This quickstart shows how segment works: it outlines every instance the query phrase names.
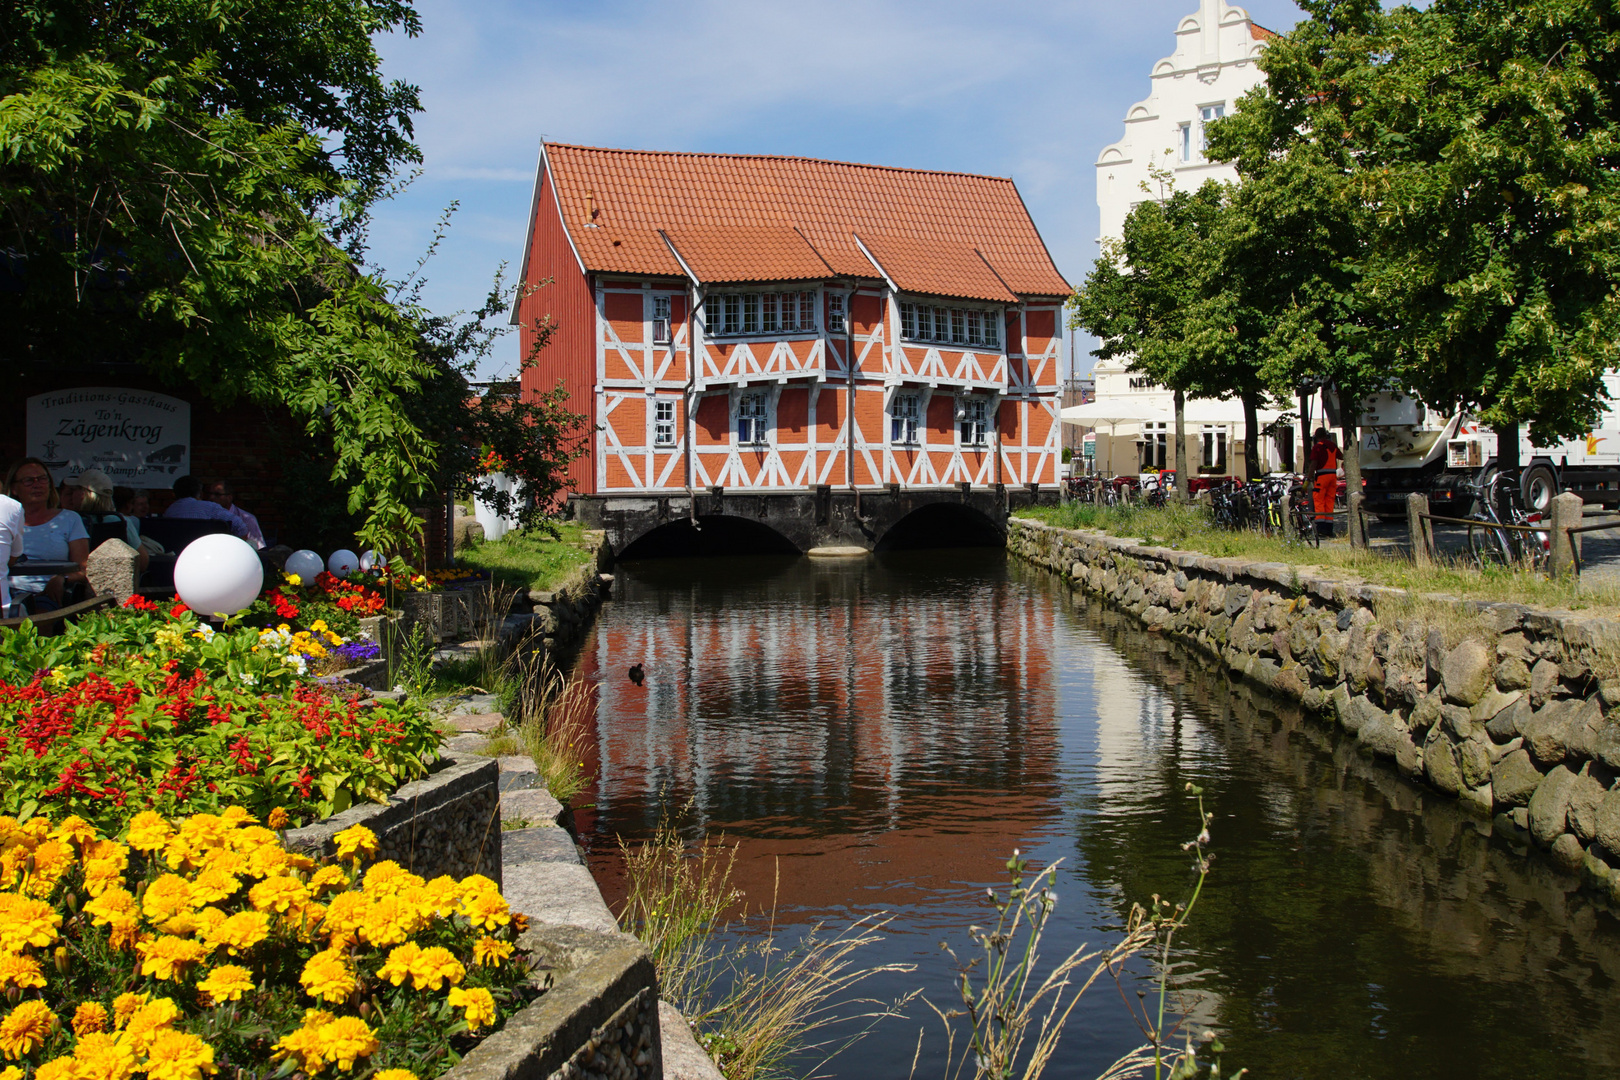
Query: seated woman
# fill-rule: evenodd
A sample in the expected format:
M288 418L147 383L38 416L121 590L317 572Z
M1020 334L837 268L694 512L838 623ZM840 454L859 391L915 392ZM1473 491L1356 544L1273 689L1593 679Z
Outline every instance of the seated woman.
M104 524L120 527L126 544L137 553L137 574L145 573L150 556L142 546L138 520L115 509L115 490L110 478L101 470L92 468L63 482L63 501L66 508L77 512L87 527ZM77 507L68 502L68 492L81 491Z
M27 559L78 563L79 570L66 574L28 575L25 562L13 563L11 580L16 593L24 596L26 606L35 613L57 609L62 606L68 589L79 584L88 588L85 570L89 554L88 532L78 514L60 507L58 492L48 469L40 459L28 457L13 464L6 475L5 492L22 504L24 513L23 554Z

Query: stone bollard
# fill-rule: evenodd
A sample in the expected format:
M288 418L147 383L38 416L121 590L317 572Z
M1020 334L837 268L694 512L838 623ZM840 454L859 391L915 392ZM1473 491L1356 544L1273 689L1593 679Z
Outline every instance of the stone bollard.
M1407 497L1407 521L1409 544L1414 565L1427 566L1432 563L1429 522L1421 516L1430 513L1429 497L1423 492L1410 492Z
M95 595L114 595L121 604L135 594L138 571L138 553L121 540L113 538L104 542L90 554L87 565L87 581Z
M1553 577L1562 577L1577 573L1577 561L1580 551L1579 540L1566 530L1582 523L1583 503L1579 495L1572 492L1565 492L1554 497L1551 502L1550 523L1550 536L1551 546L1549 569Z

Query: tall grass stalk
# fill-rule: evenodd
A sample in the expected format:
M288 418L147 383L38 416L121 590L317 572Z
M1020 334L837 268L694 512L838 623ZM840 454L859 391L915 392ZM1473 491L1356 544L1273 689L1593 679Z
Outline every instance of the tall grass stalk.
M542 649L528 647L527 642L515 649L507 663L508 676L515 688L515 702L506 713L525 752L535 761L536 767L552 796L567 806L592 782L585 766L595 711L595 688L582 679L571 679L548 661Z
M648 945L658 971L661 996L683 1012L728 1080L764 1080L787 1075L787 1061L817 1054L817 1062L801 1075L814 1075L827 1061L860 1039L881 1019L896 1016L914 994L888 1004L854 996L859 983L882 972L910 972L911 965L858 966L857 953L880 937L889 920L881 915L863 919L835 934L818 924L789 948L778 944L774 908L762 938L725 944L717 939L724 915L744 899L730 881L738 849L710 840L689 848L666 815L650 840L634 846L620 841L629 889L618 922Z

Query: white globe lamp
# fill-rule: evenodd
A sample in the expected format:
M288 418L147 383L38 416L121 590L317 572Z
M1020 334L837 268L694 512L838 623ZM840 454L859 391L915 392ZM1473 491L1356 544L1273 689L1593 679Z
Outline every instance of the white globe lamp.
M368 572L373 570L385 568L388 564L388 558L384 555L380 555L371 548L360 554L359 561L360 569Z
M302 584L307 585L312 584L314 579L325 567L325 563L316 551L303 548L289 556L284 565L284 573L297 576Z
M220 533L205 535L187 545L178 557L174 567L173 578L177 594L190 609L206 616L228 616L237 613L253 602L263 586L263 567L255 550L246 542L232 535Z
M350 549L338 549L328 559L326 565L327 570L335 576L341 578L353 572L359 565L359 557Z

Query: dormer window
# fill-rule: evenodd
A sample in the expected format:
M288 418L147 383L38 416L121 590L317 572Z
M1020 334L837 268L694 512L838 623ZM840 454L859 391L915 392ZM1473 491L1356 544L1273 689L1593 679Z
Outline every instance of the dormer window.
M948 308L903 302L899 305L900 315L900 335L903 340L986 347L1000 349L1000 317L997 311L977 308Z
M816 330L815 315L816 292L811 291L782 292L710 293L704 301L705 330L711 337L812 333Z

